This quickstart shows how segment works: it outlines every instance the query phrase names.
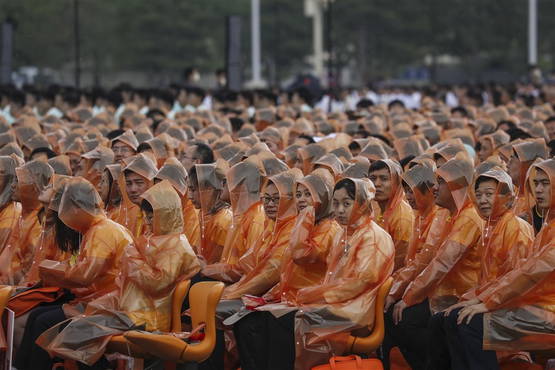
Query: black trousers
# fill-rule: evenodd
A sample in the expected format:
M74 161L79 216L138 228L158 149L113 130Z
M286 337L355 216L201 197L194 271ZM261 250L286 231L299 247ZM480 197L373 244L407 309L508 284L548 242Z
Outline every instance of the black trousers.
M445 319L445 329L447 333L447 339L452 361L452 370L498 370L499 366L497 360L496 351L483 350L483 337L484 333L483 320L483 314L475 315L468 324L464 323L457 325L457 319L460 309L451 313L449 317Z
M23 336L21 345L16 356L15 367L19 370L51 370L53 362L48 353L35 343L37 339L43 332L66 319L61 305L38 307L30 312Z
M427 351L429 332L428 323L431 316L427 300L419 304L406 308L403 312L402 320L396 325L393 322L393 304L386 313L384 318L385 324L385 335L380 352L380 356L384 364L384 369L388 370L390 368L389 355L392 348L397 346L412 369L417 370L423 370L426 368L427 356Z
M278 318L274 317L270 312L254 312L246 316L234 325L233 331L235 336L240 357L241 367L244 370L288 370L294 368L295 356L295 338L294 331L296 310Z

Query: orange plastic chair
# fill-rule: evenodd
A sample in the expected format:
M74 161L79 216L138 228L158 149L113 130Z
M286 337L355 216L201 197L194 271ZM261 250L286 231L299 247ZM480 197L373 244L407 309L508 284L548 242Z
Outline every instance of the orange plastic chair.
M181 339L171 335L160 335L135 331L126 332L124 336L128 341L140 347L152 355L165 361L170 361L175 363L194 362L200 363L206 360L212 353L215 347L216 341L216 318L215 320L216 309L222 294L224 288L224 284L220 282L199 282L192 287L189 294L190 310L192 325L193 328L198 328L204 324L204 338L198 342L194 343L188 343Z
M389 277L382 285L379 289L375 305L375 315L374 326L371 334L366 337L358 337L350 336L348 344L349 353L363 354L370 355L380 346L383 340L385 332L384 315L384 310L385 300L392 286L393 278Z
M3 313L4 309L5 309L13 290L13 286L0 286L0 318Z
M131 357L139 359L151 358L152 356L141 348L131 343L122 335L118 335L111 338L106 350L106 353L119 353ZM185 280L178 283L174 291L172 298L171 321L171 332L181 332L181 308L190 286L190 280ZM117 367L123 367L120 363Z

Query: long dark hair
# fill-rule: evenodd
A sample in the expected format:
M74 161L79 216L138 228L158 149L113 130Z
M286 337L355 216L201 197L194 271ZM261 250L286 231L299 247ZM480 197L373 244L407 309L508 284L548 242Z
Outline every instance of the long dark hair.
M80 243L82 235L78 232L74 230L69 227L58 217L58 213L53 211L55 218L55 238L59 249L64 252L70 252L74 254L78 252L80 248Z

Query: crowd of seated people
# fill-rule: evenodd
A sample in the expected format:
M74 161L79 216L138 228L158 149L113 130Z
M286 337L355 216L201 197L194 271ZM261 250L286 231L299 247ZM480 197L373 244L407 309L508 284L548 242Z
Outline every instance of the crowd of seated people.
M148 91L127 86L103 94L60 87L45 89L0 87L0 283L14 288L7 306L15 312L14 367L19 370L51 369L55 363L66 360L78 361L80 369L108 369L115 365L105 356L110 337L138 330L162 336L171 329L172 294L180 282L220 281L226 285L216 311L217 343L209 359L199 365L201 369L308 369L350 352L349 338L368 336L376 325L376 310L385 311L385 338L376 354L389 370L394 347L412 369L498 369L512 360L533 365L555 355L555 95L540 94L533 99L504 91L504 99L475 99L475 94L446 97L429 90L419 92L418 101L408 106L400 100L374 102L362 93L343 110L323 109L303 87L284 95L270 91L206 94L201 88L176 86ZM387 281L393 281L383 307L377 306L378 292ZM188 299L182 306L183 327L190 325ZM1 334L0 350L7 345Z

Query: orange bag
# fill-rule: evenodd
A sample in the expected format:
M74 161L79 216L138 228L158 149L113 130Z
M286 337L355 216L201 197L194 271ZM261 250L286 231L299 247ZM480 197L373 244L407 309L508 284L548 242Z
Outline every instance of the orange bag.
M320 365L312 368L312 370L383 370L383 366L380 360L375 358L369 359L361 359L361 357L354 355L348 356L335 356L330 359L329 364Z

